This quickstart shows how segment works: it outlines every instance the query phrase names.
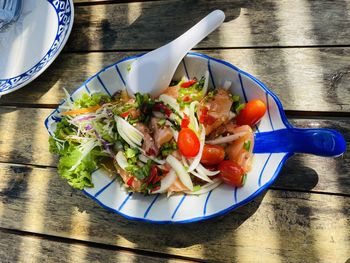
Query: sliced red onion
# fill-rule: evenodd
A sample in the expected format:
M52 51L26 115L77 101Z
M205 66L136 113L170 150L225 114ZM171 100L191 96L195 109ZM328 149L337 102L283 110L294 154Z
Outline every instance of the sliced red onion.
M73 119L73 121L83 121L93 119L96 117L93 115L89 115L87 116L86 116L78 118Z
M85 127L86 130L91 130L92 129L92 125L91 124L87 124Z

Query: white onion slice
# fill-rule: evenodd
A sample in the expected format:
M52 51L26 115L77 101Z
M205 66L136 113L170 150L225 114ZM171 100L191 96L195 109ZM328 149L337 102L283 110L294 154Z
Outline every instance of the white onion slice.
M131 141L127 135L125 133L121 125L118 125L118 122L117 124L117 130L119 134L125 141L127 143L132 147L135 147L133 148L137 147L137 145Z
M213 182L208 176L204 174L199 172L191 171L190 173L202 180L210 183Z
M196 132L199 130L199 127L197 119L195 116L195 110L196 106L200 103L198 101L194 101L190 104L189 111L189 116L190 122L190 126L194 126L193 127Z
M165 123L170 127L172 133L175 140L176 141L177 141L179 132L173 128L173 124L169 121L167 119Z
M212 140L206 141L206 143L211 144L219 144L228 143L236 140L244 136L247 132L241 132L239 133L238 133L230 135L224 137L220 137L216 139Z
M190 166L189 165L186 159L182 154L181 156L183 165L186 167Z
M144 163L148 163L146 162L150 159L145 156L146 155L140 154L139 156L139 160L143 162Z
M166 160L170 166L174 169L181 182L190 190L192 191L193 189L193 184L189 175L186 171L184 166L182 165L180 161L175 158L174 156L170 155L166 158Z
M176 173L174 169L171 169L168 173L160 182L160 189L159 189L156 191L152 192L152 194L163 193L165 193L168 188L175 182L176 178L177 178Z
M168 95L164 94L163 94L159 96L159 100L163 102L164 104L168 105L176 111L182 116L180 110L179 104L177 103L176 99Z
M205 74L205 80L202 91L204 97L206 94L207 94L209 82L209 71L207 70Z
M118 119L118 123L121 124L122 128L127 136L129 136L129 138L133 140L135 144L141 145L142 140L144 135L137 129L129 123L124 119L119 117L117 117Z
M146 163L148 159L150 159L157 163L163 165L161 164L165 164L165 160L161 160L153 157L151 156L146 155L146 153L142 148L138 147L137 147L141 152L142 153L139 157L139 158L141 161Z
M166 116L162 113L157 111L153 111L153 114L156 118L165 119Z
M198 153L194 159L193 160L191 164L188 169L188 172L190 172L196 169L196 168L200 162L202 155L204 147L205 141L205 128L202 124L201 127L202 129L199 140L200 142L200 148Z
M124 171L125 169L128 165L127 159L126 158L123 152L121 151L119 151L116 155L115 157L118 164Z
M224 82L224 83L222 88L226 90L229 90L231 88L232 82L227 80Z
M118 132L125 141L129 144L134 147L136 147L135 145L141 146L142 144L143 134L124 119L119 117L120 116L115 116L117 127ZM131 144L129 143L132 142Z
M201 189L197 191L187 191L184 193L191 195L200 195L208 192L214 189L219 186L222 182L223 181L219 178L215 178L212 183L209 183L201 187Z
M211 171L205 168L203 165L199 164L198 165L196 169L199 173L204 174L208 176L213 176L221 172L219 171Z
M229 113L229 120L232 120L235 116L236 118L236 114L231 111Z

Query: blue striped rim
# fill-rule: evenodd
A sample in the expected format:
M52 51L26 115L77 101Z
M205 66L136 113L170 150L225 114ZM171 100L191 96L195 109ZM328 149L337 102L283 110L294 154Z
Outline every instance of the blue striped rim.
M268 99L269 95L266 93L265 92L266 96L266 100L268 115L269 119L272 130L274 130L273 124L271 118L269 104L269 97Z
M134 192L129 192L127 196L119 207L118 210L119 211L122 209L132 195L133 193Z
M218 216L222 216L234 209L244 205L250 202L268 188L268 186L272 184L276 179L278 174L286 160L291 157L294 153L287 153L282 159L278 165L272 177L266 184L259 188L253 193L248 197L243 200L228 207L214 214L207 216L202 216L191 218L191 219L175 221L171 220L151 220L139 217L135 217L125 214L120 211L110 207L106 205L85 190L82 190L84 194L98 203L102 207L108 210L116 213L130 220L145 222L149 223L164 224L175 224L173 223L183 224L196 222L210 219Z
M260 173L258 182L258 186L261 187L261 179L267 164L272 154L271 152L266 160L264 165Z
M185 194L184 194L177 206L174 211L171 217L173 219L175 216L179 208L182 204L187 195Z
M91 92L89 88L88 88L86 84L84 86L87 92L87 93L91 94Z
M214 88L215 90L216 88L216 84L215 86L214 78L212 72L210 63L210 59L207 59L208 63L207 61L207 65L211 81Z
M185 61L185 58L183 58L182 61L185 71L185 72L187 79L190 79L187 68Z
M238 73L239 78L242 91L244 98L246 104L248 100L247 99L247 98L244 87L241 75L242 74Z
M235 187L234 190L234 203L237 204L237 187Z
M97 192L96 192L94 196L97 197L107 189L116 179L116 176L115 178L103 187Z
M212 192L212 190L210 190L206 198L203 211L203 215L206 215L207 206L210 196Z
M153 199L151 203L146 210L144 214L144 218L146 218L153 205L156 201L160 195L161 194L157 194L154 199Z
M126 83L117 65L118 64L115 64L115 68L119 76L125 87L126 87Z
M103 88L110 97L112 97L111 93L109 91L106 87L99 75L97 75L97 78L100 83L101 84Z

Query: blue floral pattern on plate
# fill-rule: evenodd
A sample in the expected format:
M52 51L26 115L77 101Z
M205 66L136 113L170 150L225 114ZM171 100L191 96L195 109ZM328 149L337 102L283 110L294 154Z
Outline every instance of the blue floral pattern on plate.
M73 5L71 0L46 0L51 4L55 11L57 15L58 23L57 32L54 41L44 57L36 64L31 68L25 72L17 76L6 79L0 79L0 95L6 94L22 87L31 81L42 73L53 61L57 56L65 44L67 40L71 30L73 22Z

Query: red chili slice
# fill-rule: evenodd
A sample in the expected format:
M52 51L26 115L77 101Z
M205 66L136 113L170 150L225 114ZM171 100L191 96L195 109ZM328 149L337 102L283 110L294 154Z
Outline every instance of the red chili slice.
M199 118L199 122L203 124L207 124L209 125L213 124L216 120L217 119L209 114L208 115L208 111L209 111L207 107L203 107L201 110L201 113Z
M187 115L185 114L184 113L184 117L181 122L181 128L188 128L188 126L190 122L190 121Z
M154 111L159 111L165 114L166 114L167 118L168 117L170 116L172 112L167 106L162 103L156 103L153 108Z
M184 102L191 102L191 100L192 100L190 96L186 95L183 99Z
M125 118L129 115L129 112L128 111L123 113L120 115L120 117Z
M181 84L180 87L183 88L187 88L195 84L196 82L197 84L197 80L195 79L191 79L193 80L190 80Z
M134 177L130 177L127 182L127 184L130 188L131 187L133 183L135 178Z

